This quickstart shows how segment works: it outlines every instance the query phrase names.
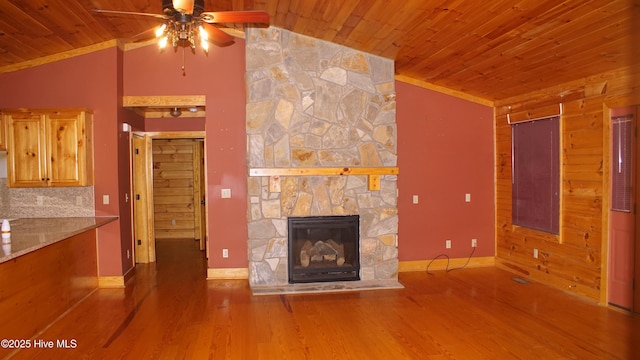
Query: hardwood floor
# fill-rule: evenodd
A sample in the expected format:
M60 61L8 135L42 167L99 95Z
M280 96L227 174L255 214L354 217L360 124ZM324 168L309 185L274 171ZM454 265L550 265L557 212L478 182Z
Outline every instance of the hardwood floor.
M197 242L158 240L157 245L158 263L137 266L136 276L126 289L99 289L46 330L37 340L75 340L76 347L71 349L24 349L15 354L12 359L94 358L99 359L528 359L636 359L640 357L640 318L589 303L563 292L534 283L522 284L513 281L513 274L494 268L467 269L429 274L421 272L400 274L401 290L382 290L342 293L270 296L252 296L247 281L208 281L204 279L206 264Z

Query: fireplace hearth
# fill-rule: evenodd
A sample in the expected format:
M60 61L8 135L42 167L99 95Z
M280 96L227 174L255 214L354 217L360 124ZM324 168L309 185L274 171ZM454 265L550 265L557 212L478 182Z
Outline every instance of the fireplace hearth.
M360 268L359 259L359 216L354 214L349 216L288 217L288 249L289 259L288 264L289 283L325 282L330 281L355 281L360 279L359 272Z

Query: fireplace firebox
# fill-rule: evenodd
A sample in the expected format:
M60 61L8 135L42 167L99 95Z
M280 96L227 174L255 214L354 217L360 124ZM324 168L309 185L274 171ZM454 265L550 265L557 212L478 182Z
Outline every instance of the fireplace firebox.
M352 281L359 280L359 215L351 215L347 216L288 217L288 261L289 283L299 283L337 281Z

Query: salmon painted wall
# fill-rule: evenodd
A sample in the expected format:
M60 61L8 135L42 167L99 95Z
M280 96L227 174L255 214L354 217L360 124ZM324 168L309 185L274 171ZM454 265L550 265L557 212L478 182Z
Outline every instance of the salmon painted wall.
M29 107L85 107L94 110L95 144L95 194L97 215L119 215L120 220L99 229L99 276L117 276L126 273L134 264L125 254L132 248L130 206L124 199L129 196L129 135L122 132L122 122L129 122L137 129L150 125L132 112L121 108L122 96L183 95L206 95L206 114L205 118L210 252L209 268L247 268L246 189L245 83L244 40L238 39L234 45L222 48L213 47L207 56L200 51L184 53L185 75L181 69L184 54L172 50L161 52L153 46L123 52L116 47L36 67L0 75L0 108ZM397 82L398 163L401 173L399 177L399 256L401 261L430 259L444 252L444 239L453 240L453 248L446 252L452 257L465 257L469 255L471 237L477 238L479 246L474 256L492 256L494 252L493 167L492 109L403 83ZM231 188L232 199L220 199L221 188ZM413 194L419 195L421 201L416 206L410 202ZM110 204L102 205L102 195L110 195ZM229 248L229 258L221 258L222 248ZM181 126L170 123L162 125L178 131ZM464 203L464 193L471 193L471 203Z
M208 232L210 248L208 268L244 268L248 267L247 252L246 198L246 182L245 87L244 77L245 71L244 40L238 38L235 44L225 47L211 47L208 56L197 48L195 54L188 50L183 54L181 49L176 52L172 49L161 51L153 45L125 52L124 71L124 95L133 96L174 95L206 95L206 116L205 120L208 197ZM230 188L232 193L232 199L222 199L220 193L222 188ZM222 258L222 248L229 248L229 258ZM184 55L185 74L181 70Z
M473 257L495 256L494 214L493 109L488 107L401 82L396 82L398 142L398 164L400 171L398 178L399 197L398 202L399 226L399 261L430 260L443 253L452 258L467 258L471 253L471 239L475 237L479 243ZM446 249L444 242L449 238L452 242L452 249ZM418 195L419 204L412 204L412 195ZM468 192L471 196L471 202L465 202L465 196Z
M119 71L121 52L116 47L109 49L0 75L0 108L13 108L17 107L34 108L84 107L93 110L94 120L95 205L96 215L120 215L120 193L118 177L118 155L119 147L117 122L118 112L118 105L121 101L119 78ZM131 240L130 235L122 231L121 221L116 221L98 229L99 272L101 276L121 275L124 269L130 267L122 263L122 246ZM107 205L102 204L102 195L109 195L111 202Z
M195 117L180 117L178 118L168 117L166 118L155 118L145 119L144 126L144 130L148 132L156 132L179 131L205 131L205 118Z

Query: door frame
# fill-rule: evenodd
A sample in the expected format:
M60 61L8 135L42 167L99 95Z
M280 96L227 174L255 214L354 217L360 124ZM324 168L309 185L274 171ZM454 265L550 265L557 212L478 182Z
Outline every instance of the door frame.
M153 202L153 180L151 156L152 152L151 145L151 138L143 133L131 133L131 145L133 149L131 162L132 166L132 170L131 174L132 178L133 198L132 202L133 214L132 224L133 228L134 255L135 263L144 263L155 262L155 246L151 246L149 239L155 239L154 231Z
M199 240L199 244L200 250L206 250L207 216L207 193L205 152L205 143L204 138L200 139L197 139L194 149L194 195L197 199L194 198L195 232L196 239Z
M136 263L156 262L155 251L156 242L154 234L153 223L153 172L152 150L151 148L153 139L201 139L204 144L204 150L201 157L205 160L206 148L206 137L204 131L179 131L157 132L146 132L134 131L131 138L142 137L145 139L145 150L141 155L144 160L136 162L132 159L133 168L132 175L132 181L135 190L135 185L140 176L144 177L144 184L139 184L138 188L145 192L144 199L137 200L137 195L135 191L133 203L144 200L142 206L134 207L133 216L133 224L138 225L138 222L143 221L143 228L146 224L147 229L141 232L134 228L134 243L139 244L134 248ZM204 204L204 219L201 219L201 226L204 227L204 239L200 239L200 246L201 250L208 250L208 217L207 204ZM206 161L203 161L201 171L204 177L204 182L205 186L201 186L200 189L206 200L206 178L207 174L206 167ZM142 250L140 254L136 250L139 246ZM135 146L132 155L135 156Z

